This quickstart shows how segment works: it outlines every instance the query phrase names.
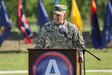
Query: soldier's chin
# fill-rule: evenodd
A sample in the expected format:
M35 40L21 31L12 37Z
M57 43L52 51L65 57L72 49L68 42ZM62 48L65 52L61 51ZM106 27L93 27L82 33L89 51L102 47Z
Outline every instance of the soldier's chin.
M61 23L59 22L55 22L56 25L57 23L57 25Z

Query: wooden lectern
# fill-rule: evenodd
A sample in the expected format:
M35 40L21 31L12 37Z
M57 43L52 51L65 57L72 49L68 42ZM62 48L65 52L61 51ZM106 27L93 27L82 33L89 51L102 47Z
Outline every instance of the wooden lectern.
M28 49L29 57L29 73L27 74L32 75L81 75L81 69L82 71L81 67L81 63L78 62L78 55L79 57L78 53L79 54L78 50L72 49Z

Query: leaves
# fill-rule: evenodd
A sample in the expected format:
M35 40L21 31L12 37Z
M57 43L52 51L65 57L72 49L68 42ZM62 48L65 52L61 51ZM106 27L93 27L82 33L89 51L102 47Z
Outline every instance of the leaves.
M35 17L36 19L37 11L37 0L22 0L23 2L23 9L25 12L26 17ZM77 4L79 8L79 10L83 19L89 19L90 17L91 4L91 0L76 0ZM8 14L11 19L12 22L16 22L17 14L17 0L4 0ZM98 17L99 18L103 19L103 16L101 15L104 15L105 8L108 0L96 0L97 5L97 9ZM51 19L52 17L52 13L54 5L54 0L42 0L43 3L45 8L46 8L48 14ZM69 19L70 12L71 8L71 0L59 0L59 3L67 5L68 9L67 14L67 19Z

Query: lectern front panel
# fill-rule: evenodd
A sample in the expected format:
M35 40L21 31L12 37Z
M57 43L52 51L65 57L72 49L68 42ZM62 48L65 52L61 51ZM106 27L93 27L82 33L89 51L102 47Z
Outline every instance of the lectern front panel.
M77 57L76 57L77 55L76 50L70 49L28 49L29 51L29 75L74 75L78 74L76 73L77 71L76 69L77 65L76 67L77 59L76 61Z

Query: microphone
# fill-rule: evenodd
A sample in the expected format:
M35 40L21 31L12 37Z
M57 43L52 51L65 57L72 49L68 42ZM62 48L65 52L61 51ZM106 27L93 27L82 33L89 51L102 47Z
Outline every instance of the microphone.
M68 30L66 26L62 25L60 25L59 28L59 32L65 36L67 38L73 42L74 44L82 49L84 49L81 45L77 43L73 40L71 39L73 38L68 37ZM78 41L77 40L77 42L78 42Z
M63 25L59 25L59 32L65 36L67 39L68 37L68 31L67 27Z

